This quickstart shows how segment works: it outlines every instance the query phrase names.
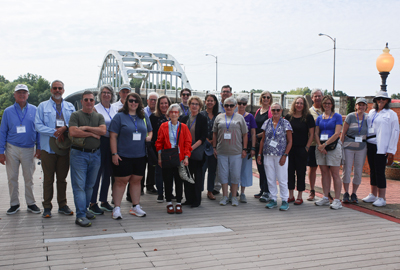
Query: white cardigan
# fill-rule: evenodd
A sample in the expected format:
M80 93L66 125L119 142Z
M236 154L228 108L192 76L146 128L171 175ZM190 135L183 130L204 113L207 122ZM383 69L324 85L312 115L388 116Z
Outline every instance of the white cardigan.
M383 154L390 153L394 155L397 150L397 145L399 138L399 122L397 114L392 110L388 109L384 109L377 114L375 109L372 109L369 113L367 121L369 131L371 127L374 128L374 133L367 132L369 136L376 134L376 138L372 138L367 140L368 143L377 144L377 154Z

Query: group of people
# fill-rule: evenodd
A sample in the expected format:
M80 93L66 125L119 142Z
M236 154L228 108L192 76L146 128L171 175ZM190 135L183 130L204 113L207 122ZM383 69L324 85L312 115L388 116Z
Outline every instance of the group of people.
M374 99L374 107L367 115L367 102L365 98L357 99L354 113L349 114L343 123L342 116L335 112L334 98L324 95L320 89L314 89L311 94L313 105L310 109L305 97L297 97L292 104L288 114L282 117L283 107L274 101L269 91L261 92L259 108L254 116L246 111L248 96L232 97L232 88L228 85L222 86L220 103L215 95L207 94L204 101L196 96L187 87L180 92L181 102L173 105L167 96L151 92L144 107L141 97L124 84L119 89L119 101L115 102L116 94L111 85L102 85L97 96L99 103L95 106L95 95L90 91L83 92L81 100L82 109L77 112L72 104L62 99L64 83L56 79L51 85L51 98L39 104L37 108L27 102L29 91L27 85L19 84L14 89L15 103L4 111L0 129L0 163L6 166L10 197L10 208L6 214L15 214L20 208L18 189L18 171L21 163L25 184L25 195L28 211L41 214L45 218L51 218L55 174L57 181L58 212L67 215L74 215L66 200L67 176L69 168L76 212L76 224L83 227L91 226L93 218L107 211L112 212L112 219L122 219L121 202L127 188L127 199L133 203L128 213L140 217L147 216L139 202L145 186L148 193L157 195L157 202L167 202L167 214L182 214L182 204L197 208L201 203L205 177L207 171L207 198L214 201L222 188L221 205L247 203L245 190L252 185L252 160L256 155L260 192L253 196L266 204L266 208L277 208L278 180L281 202L280 210L289 210L289 204L302 205L305 188L306 167L309 166L310 195L307 200L314 201L316 172L319 165L322 176L323 197L314 203L319 206L328 205L334 210L342 207L340 199L342 182L345 191L342 202L358 203L357 189L361 182L362 169L367 155L371 173L371 193L363 201L372 203L376 206L384 206L386 190L385 165L392 162L397 149L399 126L397 115L389 107L390 99L386 92L379 92ZM33 192L34 157L40 158L43 172L43 213L36 204ZM350 174L354 166L352 191L350 196ZM334 186L334 199L330 194L332 179ZM110 186L112 190L112 204L108 202ZM343 164L343 175L341 180L338 168ZM178 161L179 165L170 166L173 158ZM189 174L183 177L182 170ZM298 193L294 195L296 184Z

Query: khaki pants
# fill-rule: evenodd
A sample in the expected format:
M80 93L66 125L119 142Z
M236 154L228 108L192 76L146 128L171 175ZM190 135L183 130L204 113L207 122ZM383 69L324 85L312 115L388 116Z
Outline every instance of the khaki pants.
M54 174L56 174L57 182L57 198L59 209L67 204L66 193L67 184L66 179L69 169L69 152L67 155L63 156L55 154L51 154L41 149L41 161L44 176L43 179L43 207L52 209L52 202L54 190Z
M10 197L10 206L20 205L19 198L19 184L18 186L19 168L20 164L21 164L25 185L25 198L27 205L31 205L35 204L33 189L34 184L33 181L33 174L35 170L34 157L34 148L23 148L12 145L7 143L5 152L6 158L6 169L8 180L9 191Z

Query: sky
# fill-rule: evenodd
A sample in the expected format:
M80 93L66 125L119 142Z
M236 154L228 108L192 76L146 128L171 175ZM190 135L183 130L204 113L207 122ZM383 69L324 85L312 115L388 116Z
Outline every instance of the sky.
M400 1L366 0L305 1L293 0L220 0L184 1L178 0L116 1L92 0L48 1L38 0L34 1L2 0L0 23L0 74L11 80L29 72L41 76L50 81L60 78L65 84L66 94L97 86L101 65L108 50L116 50L172 54L179 63L182 63L193 90L215 90L215 59L204 54L212 54L218 57L218 88L226 84L231 85L234 91L257 89L273 91L289 91L298 87L332 89L333 75L333 41L327 37L317 35L323 33L337 39L336 62L336 89L353 96L370 96L379 91L381 82L375 61L388 41L395 64L387 80L389 95L400 92L400 37L399 33L400 19Z

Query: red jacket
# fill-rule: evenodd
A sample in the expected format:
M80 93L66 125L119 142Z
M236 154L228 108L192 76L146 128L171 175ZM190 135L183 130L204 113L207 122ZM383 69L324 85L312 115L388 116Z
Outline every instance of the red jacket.
M192 142L192 137L190 132L188 128L185 124L179 123L178 134L181 129L178 145L180 152L179 156L181 162L186 156L190 157L192 148L191 146ZM159 128L157 141L155 143L156 148L157 152L158 152L163 149L170 149L171 145L169 135L169 125L170 121L161 124L160 128Z

